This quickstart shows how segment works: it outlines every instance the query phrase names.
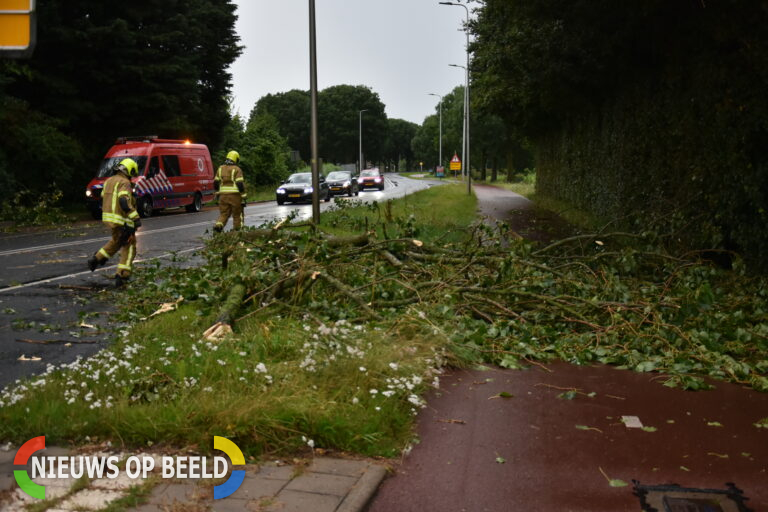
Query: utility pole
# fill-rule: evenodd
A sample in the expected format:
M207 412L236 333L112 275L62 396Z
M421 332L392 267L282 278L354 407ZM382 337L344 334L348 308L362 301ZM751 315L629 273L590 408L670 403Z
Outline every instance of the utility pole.
M442 5L459 6L464 8L466 12L466 22L465 29L467 42L466 43L466 67L453 65L452 66L465 68L465 85L464 98L465 102L464 121L464 131L465 135L463 144L465 153L463 159L463 165L467 172L467 190L469 195L471 195L471 177L470 154L470 61L469 36L469 9L466 5L459 3L445 1L438 3Z
M362 140L362 113L368 110L364 109L359 111L359 166L358 175L362 172L364 165L363 161Z
M319 186L319 167L318 144L317 92L317 67L315 17L315 0L309 0L310 44L310 81L311 103L311 132L310 136L311 152L312 200L312 212L313 224L319 225L320 221Z

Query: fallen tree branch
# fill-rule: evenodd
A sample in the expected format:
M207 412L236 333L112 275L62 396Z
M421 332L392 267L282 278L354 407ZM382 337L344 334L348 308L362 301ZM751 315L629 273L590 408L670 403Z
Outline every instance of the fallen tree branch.
M356 294L342 282L325 272L319 272L318 276L342 293L354 301L367 315L370 319L380 320L380 318L365 302L361 297Z
M398 268L404 265L402 261L401 261L390 252L384 249L379 250L379 254L386 259L389 263Z
M219 314L217 318L217 322L222 324L231 325L232 321L234 315L241 305L246 292L246 288L244 284L238 283L231 287L224 303L220 309Z
M17 339L14 341L19 342L33 344L43 344L43 345L64 343L81 344L95 344L100 342L97 340L80 340L58 339L44 340L22 339Z
M622 232L612 232L614 233L596 234L589 234L577 235L559 240L541 249L535 251L531 254L534 256L547 252L554 248L574 241L594 239L602 239L621 236L623 237L638 238L642 238L645 236L632 233Z

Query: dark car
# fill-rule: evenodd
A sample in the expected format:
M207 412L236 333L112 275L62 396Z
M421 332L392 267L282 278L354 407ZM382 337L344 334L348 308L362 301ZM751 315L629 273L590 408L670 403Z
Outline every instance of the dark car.
M297 173L289 176L280 186L276 191L276 199L278 206L286 202L296 202L311 201L313 190L311 173ZM319 197L321 200L330 201L331 197L327 183L324 177L320 175L319 180Z
M357 179L350 172L344 171L335 171L328 174L326 181L328 185L330 194L331 196L338 195L347 195L350 197L359 195L359 188Z
M384 178L378 168L364 169L358 178L359 187L363 190L367 188L376 188L381 191L384 190Z

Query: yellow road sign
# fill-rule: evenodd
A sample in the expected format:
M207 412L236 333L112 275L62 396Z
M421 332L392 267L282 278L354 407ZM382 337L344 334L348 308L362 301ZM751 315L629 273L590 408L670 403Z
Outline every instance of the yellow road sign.
M449 169L453 171L456 171L461 170L461 161L456 153L454 155L449 164Z
M36 36L35 13L35 0L0 0L0 56L7 57L21 57L28 56L34 47Z

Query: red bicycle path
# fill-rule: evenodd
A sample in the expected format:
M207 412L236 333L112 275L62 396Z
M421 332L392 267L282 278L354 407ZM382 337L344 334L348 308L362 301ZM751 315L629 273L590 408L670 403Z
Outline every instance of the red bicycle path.
M436 511L481 512L523 511L532 512L614 512L642 510L640 498L634 493L633 480L645 485L677 484L687 488L725 490L729 482L742 491L746 507L755 512L768 511L768 429L754 425L768 414L768 395L734 384L710 380L714 390L694 392L662 386L663 374L639 373L603 365L580 366L558 361L516 371L494 368L451 370L441 378L441 386L427 397L427 407L420 412L417 423L418 443L399 461L367 507L368 512L427 512ZM482 213L511 224L531 216L530 203L520 196L494 187L475 186ZM636 416L646 429L629 427L622 420L623 416Z

